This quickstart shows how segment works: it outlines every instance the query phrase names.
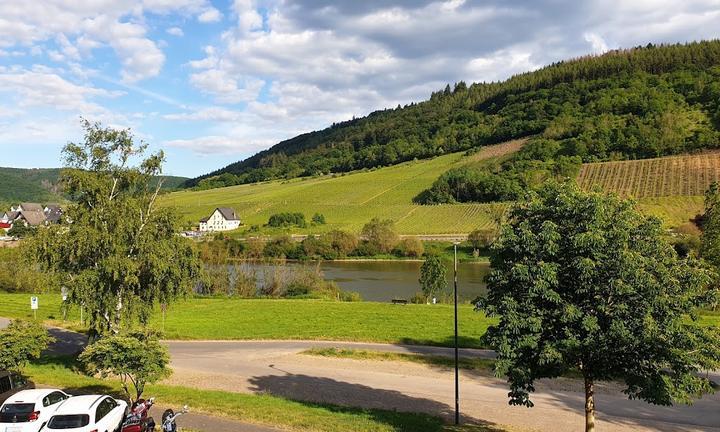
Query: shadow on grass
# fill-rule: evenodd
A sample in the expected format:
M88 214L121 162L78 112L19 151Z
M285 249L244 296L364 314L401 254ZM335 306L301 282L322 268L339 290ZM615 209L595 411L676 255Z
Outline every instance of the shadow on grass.
M309 406L320 407L335 413L362 414L379 423L388 425L395 431L414 432L418 431L437 432L446 430L446 422L454 420L454 412L451 407L438 401L410 396L395 390L378 389L359 384L338 381L330 378L293 374L281 371L285 375L272 375L253 377L249 379L253 391L293 400ZM477 424L478 430L503 430L501 429L487 429L496 426L464 415L461 422Z
M412 338L404 337L399 340L399 344L406 345L434 346L439 347L454 347L455 343L454 337L450 336L442 340L430 339ZM482 344L479 338L475 337L470 337L459 335L458 340L458 346L462 348L484 349L488 348Z
M96 394L107 394L119 399L125 399L125 395L115 386L96 380L91 383L82 383L85 376L79 375L76 377L67 377L62 384L53 386L59 388L69 394L73 395ZM69 372L82 373L79 363L73 356L65 355L61 356L44 356L40 359L33 362L33 365L46 368L45 374L52 374L52 370L62 371L63 376ZM43 380L43 375L32 377L40 384L49 384ZM53 380L48 382L58 382Z

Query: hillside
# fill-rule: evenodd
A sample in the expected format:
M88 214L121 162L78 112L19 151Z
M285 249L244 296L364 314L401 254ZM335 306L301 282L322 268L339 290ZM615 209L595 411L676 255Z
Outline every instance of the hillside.
M0 205L5 206L13 203L24 202L38 202L42 203L61 202L68 200L63 196L58 182L60 175L61 168L46 168L32 169L0 167ZM184 177L172 176L163 176L163 190L173 190L178 188L188 179Z
M447 234L466 233L478 228L489 228L505 209L506 204L477 204L420 206L412 203L412 198L430 185L440 174L453 167L492 161L503 158L519 149L524 141L514 141L509 143L485 147L475 154L454 153L429 160L413 161L389 167L343 174L241 185L202 191L180 191L164 195L159 202L163 205L176 207L189 223L195 223L218 206L232 207L238 212L245 226L266 224L271 214L291 211L304 213L308 219L316 212L323 213L328 224L297 231L302 232L318 232L341 229L357 232L373 217L395 220L398 230L403 234Z
M327 129L298 136L244 160L190 181L186 184L206 189L278 178L290 178L392 165L415 159L423 159L529 136L552 151L544 155L533 154L532 157L576 157L573 163L656 157L715 147L720 143L720 40L682 45L654 46L608 52L600 56L590 56L553 64L539 70L515 76L503 82L466 85L462 82L433 94L428 101L375 112L365 117L333 125ZM513 172L503 174L504 167L499 167L501 181L491 180L490 193L470 194L465 201L483 200L496 201L511 198L528 185L522 179L544 177ZM539 163L520 166L516 171L537 170ZM555 166L540 163L539 171L554 171ZM448 200L456 194L448 193L440 198Z
M580 170L578 177L578 182L581 187L588 189L596 186L606 191L636 198L682 196L702 196L713 181L720 181L720 152L709 152L695 155L686 155L630 161L622 161L585 164Z

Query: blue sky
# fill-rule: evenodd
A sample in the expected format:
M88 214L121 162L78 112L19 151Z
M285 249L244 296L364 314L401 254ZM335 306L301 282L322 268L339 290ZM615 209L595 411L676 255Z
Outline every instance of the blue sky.
M80 116L115 127L129 127L154 150L163 149L167 155L166 174L195 176L223 167L287 138L378 109L426 99L431 92L459 80L470 82L498 80L554 61L620 47L717 38L720 34L720 0L657 1L653 0L615 1L441 1L409 0L395 1L257 0L94 0L81 5L75 0L0 1L0 161L0 166L49 167L60 166L60 151L65 142L81 140Z

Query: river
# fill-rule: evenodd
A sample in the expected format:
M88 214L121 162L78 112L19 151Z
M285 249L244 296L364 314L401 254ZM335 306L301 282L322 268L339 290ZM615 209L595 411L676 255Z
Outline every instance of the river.
M364 301L390 302L393 298L408 299L421 290L418 280L421 262L417 261L325 261L320 264L325 279L334 281L342 290L358 292ZM489 271L489 263L459 263L458 268L458 292L460 301L469 301L486 292L486 286L484 279ZM251 264L260 279L267 264ZM448 264L448 294L452 294L452 264ZM293 266L302 264L291 263L287 265Z

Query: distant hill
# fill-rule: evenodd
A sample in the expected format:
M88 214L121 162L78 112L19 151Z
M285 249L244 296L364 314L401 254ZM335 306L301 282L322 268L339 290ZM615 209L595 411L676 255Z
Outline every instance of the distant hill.
M469 194L460 201L507 199L526 187L527 178L540 178L557 168L551 163L560 156L579 158L579 162L651 158L720 146L720 40L685 44L641 47L559 62L535 71L521 74L502 82L466 85L462 82L433 93L428 101L380 111L284 141L247 159L189 181L185 184L205 189L282 178L290 178L392 165L415 159L423 159L529 136L540 143L531 154L522 155L529 162L508 169L497 167L501 180L476 179L487 191ZM431 194L433 202L452 202L454 184L444 182Z
M68 200L63 195L58 183L61 168L44 168L32 169L0 167L0 205L4 205L0 210L4 210L5 205L21 202L60 203ZM189 179L185 177L171 176L163 176L163 190L173 190L178 188Z

